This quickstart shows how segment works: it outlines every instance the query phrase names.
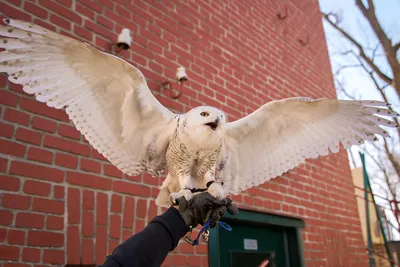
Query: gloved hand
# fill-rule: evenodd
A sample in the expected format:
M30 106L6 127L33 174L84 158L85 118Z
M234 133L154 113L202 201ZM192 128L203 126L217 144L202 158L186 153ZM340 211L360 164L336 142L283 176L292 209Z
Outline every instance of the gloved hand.
M238 208L233 204L231 199L227 198L220 200L216 199L207 192L203 192L192 197L192 198L189 202L183 197L176 200L179 206L179 211L183 219L187 225L195 228L199 223L203 226L206 222L208 212L211 210L210 218L210 228L215 227L218 221L225 213L227 210L230 214L235 215L239 213Z

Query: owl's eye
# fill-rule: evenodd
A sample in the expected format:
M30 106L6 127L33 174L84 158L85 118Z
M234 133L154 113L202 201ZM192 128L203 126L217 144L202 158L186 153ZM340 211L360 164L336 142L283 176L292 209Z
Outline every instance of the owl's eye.
M209 115L210 114L206 112L202 112L199 114L203 117L208 117Z

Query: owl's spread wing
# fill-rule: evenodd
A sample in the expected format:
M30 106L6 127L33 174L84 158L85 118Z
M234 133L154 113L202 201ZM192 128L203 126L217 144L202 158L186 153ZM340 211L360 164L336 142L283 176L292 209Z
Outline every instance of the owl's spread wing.
M359 101L298 98L290 98L277 101L269 102L251 114L239 120L226 124L226 135L219 161L221 169L218 176L223 179L226 193L235 194L279 176L301 164L307 159L328 155L329 150L334 153L338 153L340 142L346 149L353 145L361 144L366 140L372 141L377 140L375 134L385 136L389 134L379 126L399 127L383 117L394 117L400 115L387 109L387 103L376 101Z
M64 108L77 129L82 133L92 146L100 152L112 163L123 172L132 175L136 175L145 169L155 175L165 167L165 151L173 131L172 121L175 115L157 101L149 89L142 73L137 69L125 61L112 55L102 52L91 46L68 37L63 36L36 25L17 20L5 19L4 22L9 26L0 26L0 35L6 37L0 39L0 47L7 49L0 53L0 72L8 73L10 82L22 85L25 92L29 94L34 94L37 100L57 109Z

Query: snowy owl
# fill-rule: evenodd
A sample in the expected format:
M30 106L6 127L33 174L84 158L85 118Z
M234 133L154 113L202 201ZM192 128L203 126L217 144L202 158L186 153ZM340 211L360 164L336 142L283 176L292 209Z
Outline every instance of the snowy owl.
M215 197L222 198L261 184L296 167L307 159L339 152L340 144L345 148L378 138L374 135L388 136L388 132L379 126L399 127L386 117L394 117L400 115L387 108L387 104L379 101L359 101L320 99L301 97L270 101L254 112L236 121L227 122L225 114L217 108L206 106L197 107L184 114L175 114L158 102L149 89L142 73L129 63L115 56L100 51L92 46L20 20L4 19L6 26L0 27L0 47L6 49L0 53L0 71L8 74L9 81L22 85L25 92L34 95L37 100L57 109L65 108L67 114L76 127L94 147L122 172L133 176L147 171L155 176L167 174L156 200L158 206L168 206L177 198L183 196L188 200L197 192L206 190Z

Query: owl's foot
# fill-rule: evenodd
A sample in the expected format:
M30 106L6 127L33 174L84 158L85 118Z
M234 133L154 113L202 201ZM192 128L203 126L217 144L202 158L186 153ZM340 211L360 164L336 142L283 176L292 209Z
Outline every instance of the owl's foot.
M170 195L170 201L175 204L176 203L176 199L178 199L182 197L186 197L184 198L188 201L192 198L193 194L190 190L184 189L183 189L178 192L172 193Z
M224 190L221 184L217 182L214 182L209 186L207 191L214 197L220 200L226 198Z

